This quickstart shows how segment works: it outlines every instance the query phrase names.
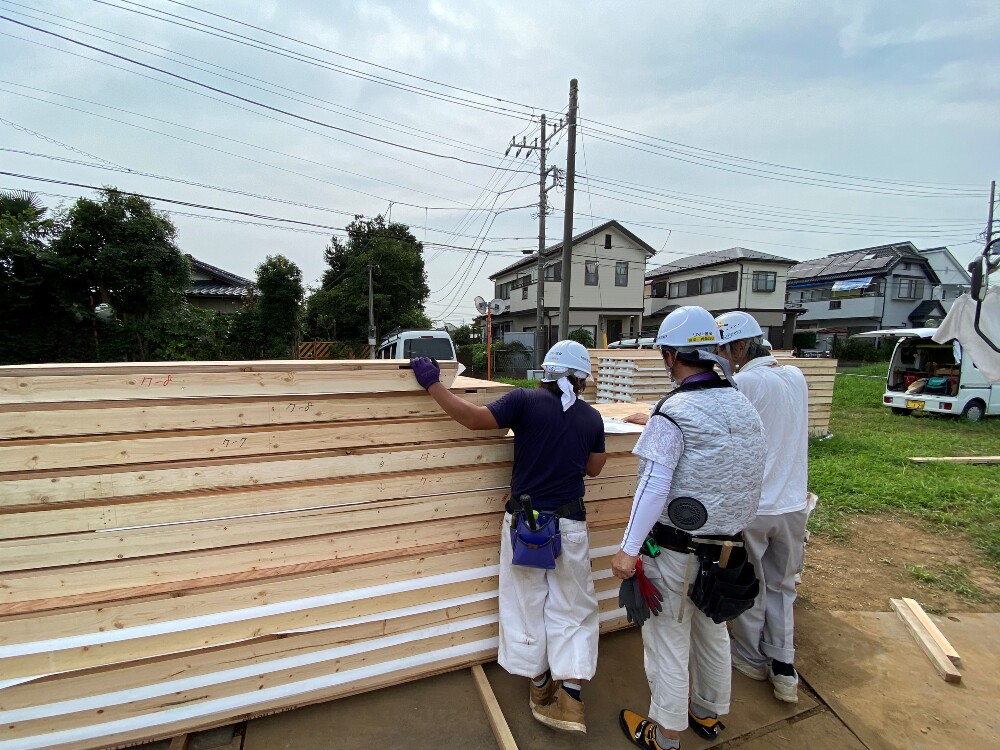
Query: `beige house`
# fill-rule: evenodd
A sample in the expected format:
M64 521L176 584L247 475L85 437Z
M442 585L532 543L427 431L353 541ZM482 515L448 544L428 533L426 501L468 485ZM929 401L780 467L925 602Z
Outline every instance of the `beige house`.
M569 330L584 329L590 332L599 347L637 333L641 324L644 280L646 263L656 250L617 221L612 220L573 237L569 316ZM493 317L494 337L507 332L531 332L535 331L538 281L538 256L536 252L490 276L495 285L495 296L509 304L509 311ZM545 249L543 304L548 346L557 340L559 323L562 243Z
M735 247L680 258L646 273L643 328L655 328L669 312L680 306L695 305L703 307L716 315L735 310L742 310L754 316L775 349L790 348L795 316L802 311L801 306L785 306L785 292L789 269L795 265L796 261L740 247Z

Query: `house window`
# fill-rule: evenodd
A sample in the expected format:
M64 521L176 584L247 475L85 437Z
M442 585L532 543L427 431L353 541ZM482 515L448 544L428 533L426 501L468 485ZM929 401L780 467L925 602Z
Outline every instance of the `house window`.
M584 281L585 285L598 285L598 261L594 260L587 260L585 263L585 276Z
M840 300L829 300L829 310L837 310L841 309L842 301Z
M687 292L687 282L673 282L669 284L669 298L674 298L686 296ZM683 292L681 288L683 285Z
M612 234L605 234L604 243L604 249L612 249Z
M521 299L524 300L524 299L528 299L528 286L526 285L527 286L522 286L521 291Z
M776 272L754 271L752 279L752 290L755 292L774 292L776 287Z
M628 262L622 262L616 262L615 271L615 285L621 287L628 286Z
M737 289L738 279L738 272L731 272L722 275L723 283L722 291L734 291Z
M924 279L915 279L907 278L899 280L898 285L897 298L902 299L922 299L924 292Z
M650 296L653 298L662 298L667 296L668 292L668 285L664 282L655 282L650 285Z
M505 300L510 299L512 284L512 282L506 282L501 284L497 284L495 290L497 298Z
M544 281L554 281L558 282L561 281L561 261L557 261L549 264L544 267Z

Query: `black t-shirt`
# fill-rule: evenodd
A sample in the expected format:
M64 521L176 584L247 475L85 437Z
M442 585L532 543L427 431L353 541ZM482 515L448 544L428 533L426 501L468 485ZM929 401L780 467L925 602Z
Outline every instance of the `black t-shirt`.
M509 392L499 399L487 405L500 427L513 429L514 435L514 461L511 486L512 497L517 498L524 494L530 495L534 510L552 511L569 502L583 497L585 467L591 453L605 453L605 437L602 417L592 406L578 398L568 410L563 411L560 396L544 388L530 389L519 388ZM567 517L578 520L583 518L582 513Z

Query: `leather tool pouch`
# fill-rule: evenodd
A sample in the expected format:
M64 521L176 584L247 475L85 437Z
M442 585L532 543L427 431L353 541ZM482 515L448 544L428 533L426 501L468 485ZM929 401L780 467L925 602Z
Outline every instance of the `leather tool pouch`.
M759 592L759 581L743 547L732 547L726 568L718 567L719 549L706 550L702 547L698 550L699 569L689 595L695 606L717 624L732 620L752 607Z
M561 541L558 516L547 513L539 513L536 530L532 530L526 522L523 511L512 515L510 530L513 554L512 564L542 569L555 569L557 559L561 553Z

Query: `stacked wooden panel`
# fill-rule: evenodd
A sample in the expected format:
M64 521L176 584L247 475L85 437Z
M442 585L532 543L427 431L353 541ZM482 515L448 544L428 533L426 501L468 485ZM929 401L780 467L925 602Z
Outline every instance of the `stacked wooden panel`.
M596 389L598 403L630 403L638 401L656 401L673 388L669 375L664 367L662 358L657 350L621 350L617 353L599 356L598 363Z
M498 529L510 475L512 439L499 431L472 433L445 417L402 362L293 362L31 366L0 369L0 750L112 747L175 734L378 687L496 658ZM602 477L587 482L596 581L604 630L624 626L608 564L628 515L634 482L633 434L608 436L609 461ZM446 382L470 401L486 404L507 387L460 378L446 365Z
M809 432L811 436L823 436L829 434L829 427L834 383L836 374L837 360L826 358L807 358L777 357L778 363L799 367L805 375L808 387L809 409Z
M660 355L656 350L591 350L595 376L591 392L595 394L597 403L655 402L672 388ZM795 358L778 356L777 361L781 364L799 367L805 375L809 391L809 430L811 436L822 436L828 434L837 360L825 358Z

